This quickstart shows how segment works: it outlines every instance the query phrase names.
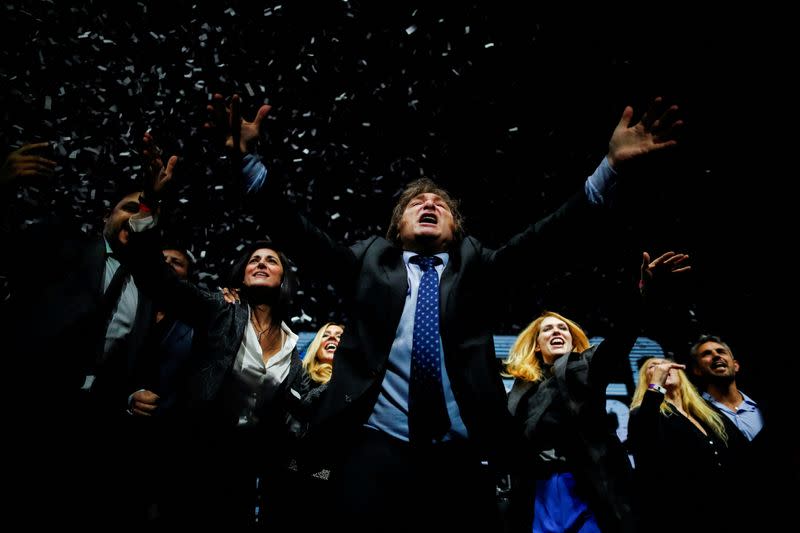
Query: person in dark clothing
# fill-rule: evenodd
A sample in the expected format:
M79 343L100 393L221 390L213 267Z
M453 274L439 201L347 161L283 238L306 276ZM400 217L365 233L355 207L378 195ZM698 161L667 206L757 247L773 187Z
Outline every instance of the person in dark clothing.
M194 449L186 451L196 459L182 494L182 508L163 520L206 527L211 525L245 531L259 524L280 529L292 523L296 481L292 470L294 445L305 429L302 400L309 387L296 347L297 337L286 323L295 280L289 261L276 245L268 241L246 243L242 254L232 267L227 286L238 290L240 302L228 304L220 292L209 292L179 278L164 261L158 247L157 232L148 229L156 223L145 211L132 219L131 252L127 257L130 267L145 292L158 297L166 312L194 329L193 355L185 386L178 394L176 408L187 416L197 439Z
M555 531L577 531L585 533L601 531L635 531L631 466L625 449L614 431L609 428L606 412L606 389L610 381L625 368L629 354L639 334L644 292L659 271L682 272L689 270L686 255L668 252L651 261L647 253L643 254L639 287L643 294L637 294L633 282L624 300L628 303L610 334L598 346L590 346L587 336L576 323L555 312L545 312L524 329L510 350L506 364L507 372L516 378L509 396L509 408L526 435L525 469L513 481L509 523L514 531L533 531L539 533Z
M130 484L138 487L135 493L138 497L136 501L131 500L132 512L139 524L146 527L161 523L181 506L182 495L186 492L186 480L191 478L190 472L195 466L186 458L192 456L186 452L195 445L184 425L179 409L174 408L192 362L194 329L163 310L156 299L155 322L144 344L139 364L143 368L136 373L141 376L141 388L130 394L128 412L131 416L127 425L129 447L137 449L136 443L171 443L154 451L131 454L130 463L137 463L137 474ZM165 261L181 280L190 280L193 262L186 248L168 244L161 250Z
M538 247L552 244L582 223L588 223L611 194L617 176L633 159L675 144L676 106L665 107L660 99L637 123L631 123L633 109L627 107L611 138L607 157L572 198L546 218L532 224L497 249L489 249L476 239L465 234L457 200L431 180L422 178L408 185L397 200L385 237L374 236L348 246L335 242L285 200L254 151L259 130L270 106L261 106L252 122L241 120L239 96L234 96L227 110L222 95L215 95L210 105L212 115L208 126L217 129L228 147L241 157L246 190L254 211L308 275L333 285L344 301L349 329L338 348L333 373L313 422L314 431L336 445L341 453L337 474L334 506L339 526L351 531L490 530L498 526L494 472L518 441L506 404L506 396L494 353L491 322L483 311L499 308L497 285L491 280L511 281L517 276L529 276L527 256Z
M62 209L54 208L34 224L8 222L3 226L2 248L14 252L2 255L2 272L8 276L10 297L6 305L7 325L7 360L14 379L9 381L13 397L24 399L12 418L18 425L22 461L30 470L17 487L34 508L40 505L39 484L48 479L48 489L59 495L45 519L59 515L59 525L69 524L112 528L126 519L130 494L128 481L133 473L127 463L121 427L125 425L127 399L138 378L136 371L144 340L154 321L152 301L139 292L135 279L121 265L129 233L128 220L140 209L140 190L120 190L103 220L102 235L87 235L74 220L57 215ZM56 163L43 155L48 143L37 143L13 152L3 165L0 194L5 205L13 201L16 186L37 176L52 176ZM178 158L173 158L155 168L151 189L160 190L167 185ZM30 457L31 441L59 442L51 452Z
M703 397L721 415L726 428L731 459L730 474L743 496L736 513L735 531L751 531L784 523L789 507L785 501L786 495L779 490L774 482L774 473L786 468L788 452L774 440L774 433L765 423L764 418L767 402L757 402L741 390L737 384L737 378L742 368L729 344L716 335L701 335L689 350L688 373Z
M666 359L650 358L645 361L639 373L637 388L632 399L628 444L634 456L640 529L657 532L673 532L677 525L691 525L692 530L714 532L731 531L736 519L732 511L710 512L709 500L714 498L713 492L731 486L729 439L722 416L703 399L684 373L685 366Z
M151 365L147 386L132 393L129 399L129 413L136 416L164 415L176 402L175 394L180 387L183 371L191 356L193 333L192 328L166 313L156 301L155 324L147 342L147 364ZM174 246L166 246L162 251L165 261L182 280L189 280L191 274L192 262L186 249Z

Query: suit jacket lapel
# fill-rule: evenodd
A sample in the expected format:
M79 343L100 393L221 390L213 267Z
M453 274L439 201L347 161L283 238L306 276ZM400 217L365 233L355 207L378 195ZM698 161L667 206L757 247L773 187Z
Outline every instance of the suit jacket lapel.
M448 263L443 272L440 281L439 293L440 317L440 331L444 338L444 332L448 331L449 318L455 316L454 312L451 308L454 304L452 295L455 293L454 287L458 278L460 266L460 256L456 250L449 253Z
M93 295L95 295L99 302L103 294L103 279L105 271L106 248L104 239L101 238L91 243L86 250L86 258L87 272L89 276L88 281L88 287Z
M515 416L520 401L525 395L536 383L520 379L515 379L508 397L508 408L510 413Z
M127 349L128 367L130 371L135 367L139 352L142 348L155 320L155 312L153 302L137 289L138 293L138 300L135 318L127 343Z
M408 290L408 274L402 256L402 251L397 248L391 248L387 250L383 263L383 270L386 277L386 282L387 300L389 303L388 315L386 323L393 330L389 333L393 335L400 320L405 303Z
M524 419L524 433L529 438L535 438L537 425L543 414L553 403L558 393L558 389L557 378L551 376L550 378L538 383L535 389L531 388L530 397L527 404L528 409Z
M401 318L408 290L408 278L401 250L395 247L389 247L384 251L380 261L381 271L378 275L384 277L375 288L381 294L375 293L376 301L387 302L386 308L380 311L385 314L379 322L382 326L382 334L374 338L375 343L372 350L366 350L363 355L370 370L377 371L383 367L386 363L397 328Z
M242 343L246 334L245 330L248 325L250 318L250 312L249 305L245 304L234 304L234 320L236 335L235 343L231 343L237 349L227 351L231 354L227 357L218 361L217 371L221 377L217 380L221 383L223 377L228 370L233 368L235 363L235 359L238 354L238 348Z
M226 357L206 361L199 371L198 379L199 383L196 386L200 401L208 402L215 399L227 374L233 367L238 350L243 338L246 325L249 319L249 308L246 303L230 304L233 308L236 336L225 344L232 349L227 350Z

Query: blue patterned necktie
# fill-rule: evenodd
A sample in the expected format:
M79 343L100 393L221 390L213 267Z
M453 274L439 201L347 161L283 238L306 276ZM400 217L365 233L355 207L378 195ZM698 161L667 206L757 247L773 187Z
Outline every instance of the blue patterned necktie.
M418 264L423 274L420 281L415 310L409 390L409 437L411 442L425 444L442 438L450 426L450 420L446 409L442 384L439 324L439 284L438 275L434 266L443 262L439 257L416 255L409 260L413 263Z

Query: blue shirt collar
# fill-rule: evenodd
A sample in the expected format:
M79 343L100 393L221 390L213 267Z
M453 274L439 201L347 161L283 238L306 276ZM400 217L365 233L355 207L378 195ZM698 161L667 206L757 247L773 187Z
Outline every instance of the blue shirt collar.
M757 403L744 393L740 389L739 393L743 396L743 404L745 404L749 407L756 408L758 407ZM706 400L716 405L723 405L715 399L711 394L707 392L703 392L702 397Z
M410 260L413 256L420 255L418 253L410 251L403 251L403 260L406 268L408 268ZM433 254L438 257L442 260L442 266L445 267L447 266L449 258L449 253L445 252Z

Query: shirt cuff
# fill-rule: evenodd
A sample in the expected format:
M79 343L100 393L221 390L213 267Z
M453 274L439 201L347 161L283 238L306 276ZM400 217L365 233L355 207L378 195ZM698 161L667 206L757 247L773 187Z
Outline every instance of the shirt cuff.
M607 206L613 199L617 184L617 173L609 164L605 156L592 175L588 177L585 183L585 192L588 199L591 204L601 206Z
M266 181L268 172L260 157L256 154L248 154L243 157L243 163L242 172L244 176L244 185L245 193L249 194L259 191Z

